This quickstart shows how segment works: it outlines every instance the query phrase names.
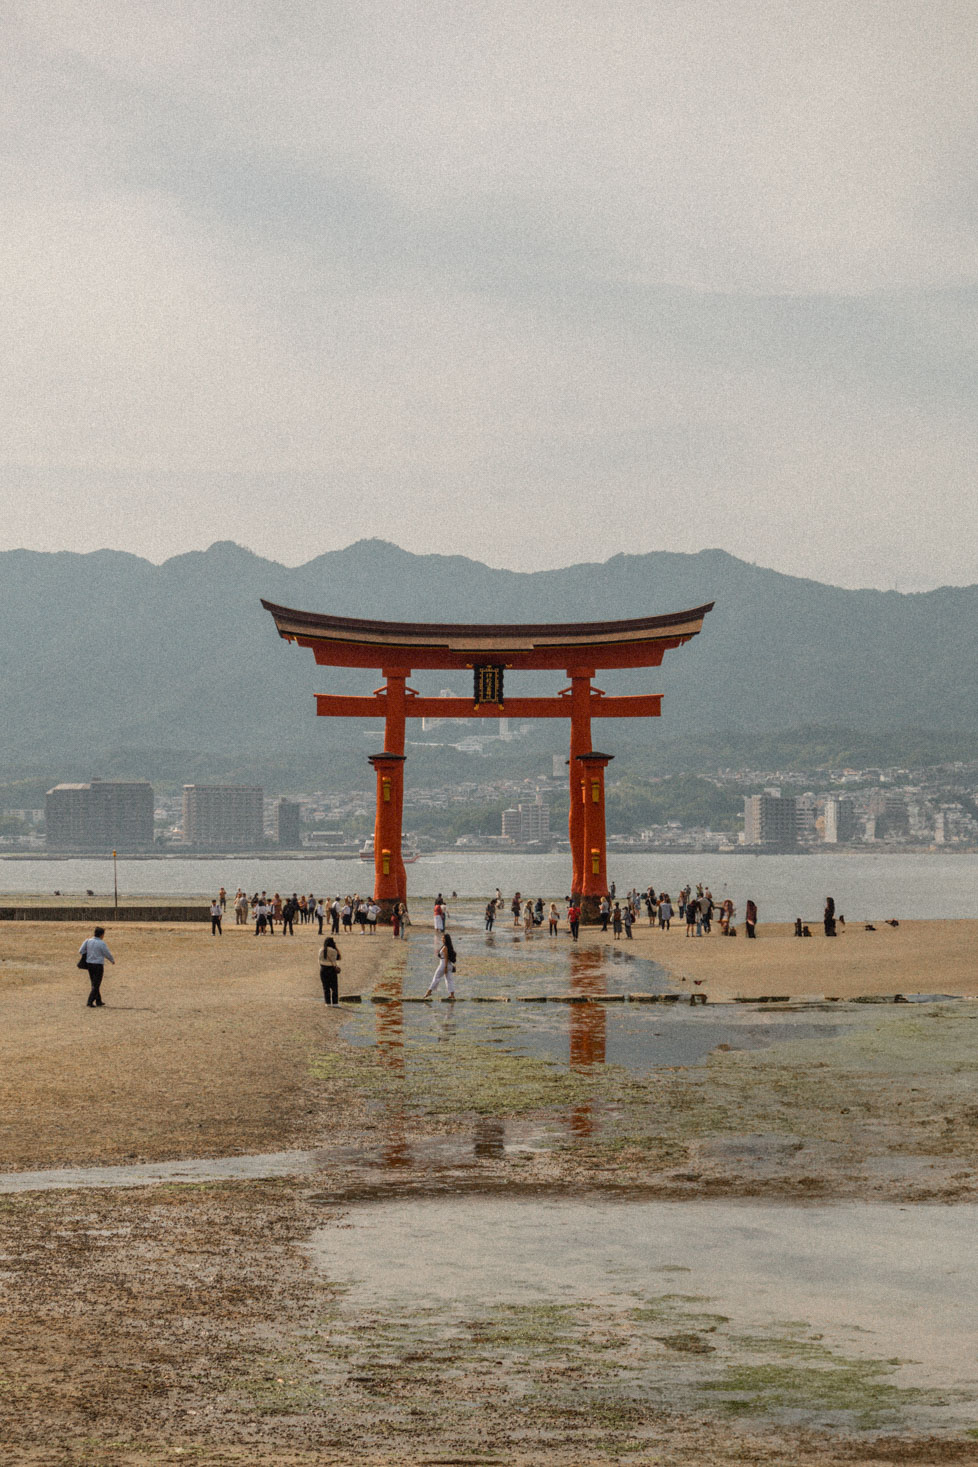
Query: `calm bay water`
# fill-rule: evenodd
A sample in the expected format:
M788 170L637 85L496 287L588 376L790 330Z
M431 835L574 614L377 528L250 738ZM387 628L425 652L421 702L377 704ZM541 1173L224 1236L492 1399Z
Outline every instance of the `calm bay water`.
M901 856L861 853L808 856L686 855L612 854L609 873L619 892L651 885L674 894L686 883L705 882L718 900L730 895L741 915L748 896L758 903L761 921L819 920L826 895L834 896L838 910L850 920L971 917L978 913L978 855L919 854ZM360 861L288 859L271 853L261 859L168 857L118 861L119 898L168 897L211 898L222 884L231 894L236 889L332 894L372 888L372 866ZM531 897L563 898L569 890L570 863L566 855L545 856L445 853L423 858L408 868L409 896L421 900L440 892L485 899L499 887L508 898L517 889ZM0 889L9 895L83 896L89 888L100 898L112 897L112 860L85 857L60 860L3 859L0 869Z

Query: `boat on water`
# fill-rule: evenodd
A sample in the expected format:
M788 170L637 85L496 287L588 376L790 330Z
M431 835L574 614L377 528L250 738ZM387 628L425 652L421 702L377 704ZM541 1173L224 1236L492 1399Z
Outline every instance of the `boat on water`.
M359 852L359 860L374 862L375 856L375 844L374 837L370 836L364 843ZM401 858L405 865L415 863L420 857L420 851L403 848Z

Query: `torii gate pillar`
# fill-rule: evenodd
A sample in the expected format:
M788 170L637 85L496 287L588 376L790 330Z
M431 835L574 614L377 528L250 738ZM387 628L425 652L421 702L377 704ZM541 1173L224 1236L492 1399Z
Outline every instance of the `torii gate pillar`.
M400 808L403 802L403 773L404 755L385 753L368 757L377 775L377 799L374 837L375 871L374 897L385 919L389 918L395 902L404 899L406 883L401 877L404 870L401 855L401 819Z
M598 921L600 899L608 893L604 773L613 756L598 752L590 751L578 756L576 762L580 770L580 804L583 810L583 847L581 860L583 869L581 921L587 925Z
M575 896L584 894L584 810L581 801L574 798L578 773L578 760L591 750L591 682L596 673L594 668L575 668L567 670L571 686L570 703L571 724L569 757L570 781L570 793L568 831L572 865L572 878L571 891Z

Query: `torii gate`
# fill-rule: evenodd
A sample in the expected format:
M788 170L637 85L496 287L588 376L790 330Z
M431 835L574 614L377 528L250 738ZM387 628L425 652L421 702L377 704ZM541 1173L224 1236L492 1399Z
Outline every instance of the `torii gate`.
M569 837L572 859L572 892L582 898L583 921L593 921L607 886L604 772L612 756L591 749L591 719L660 716L661 694L609 696L592 685L598 670L660 666L665 650L678 647L699 633L713 602L685 612L632 620L576 624L489 625L398 623L330 616L287 608L262 600L283 639L311 648L319 665L378 669L386 683L368 696L316 694L318 716L385 719L384 752L368 757L376 772L375 898L385 914L407 895L406 872L401 855L406 722L407 718L570 718L570 789ZM421 696L407 684L414 670L470 670L474 677L473 699ZM564 670L570 684L556 695L504 698L505 671Z

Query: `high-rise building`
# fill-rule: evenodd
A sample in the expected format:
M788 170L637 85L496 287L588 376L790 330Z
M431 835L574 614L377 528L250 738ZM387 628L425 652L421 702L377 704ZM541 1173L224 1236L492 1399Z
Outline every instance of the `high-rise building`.
M816 799L813 793L806 793L796 798L796 838L799 844L809 845L814 843L817 835L816 824Z
M183 793L183 838L185 844L194 848L225 851L258 849L264 844L263 812L263 790L259 787L224 785L185 785Z
M502 836L523 843L546 841L549 837L550 826L549 822L550 812L549 805L539 793L532 803L520 803L518 807L504 810L502 817Z
M824 842L830 844L846 843L854 838L856 831L856 821L853 801L845 797L831 797L825 801L824 814Z
M793 849L797 844L797 809L795 798L759 794L744 798L744 844L749 847L763 847L774 850Z
M538 793L533 803L522 803L519 806L521 831L521 839L526 842L545 840L549 837L550 823L550 805Z
M521 817L519 808L510 808L502 811L502 822L501 833L503 837L517 840L521 840Z
M63 783L47 792L45 799L46 846L49 850L68 851L138 851L151 849L154 841L154 801L152 786L146 781L130 782L93 779L90 783Z
M291 850L301 849L300 819L301 807L299 803L282 798L278 802L276 809L276 824L277 842L280 848Z
M908 807L906 799L903 795L887 793L883 800L883 809L877 813L875 836L878 840L884 838L905 838L910 834Z

